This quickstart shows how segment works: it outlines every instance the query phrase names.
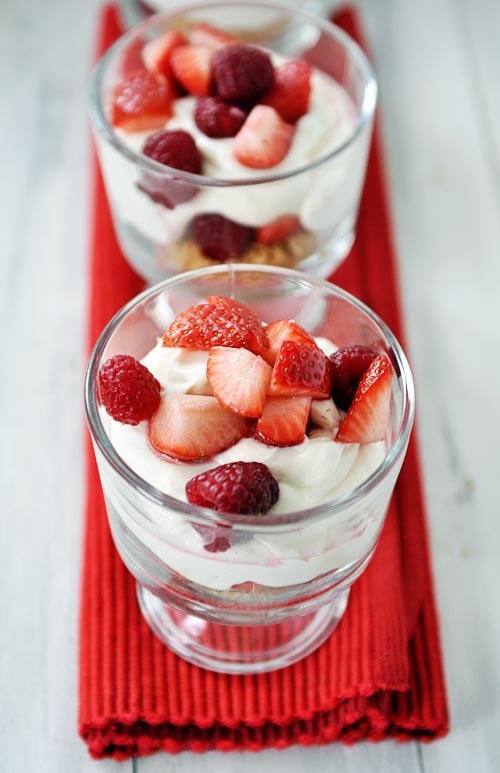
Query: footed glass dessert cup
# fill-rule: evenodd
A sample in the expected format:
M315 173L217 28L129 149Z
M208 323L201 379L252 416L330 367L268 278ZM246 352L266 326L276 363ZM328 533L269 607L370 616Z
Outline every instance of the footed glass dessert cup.
M330 636L346 610L350 588L369 563L381 533L388 505L406 452L414 414L414 394L411 372L400 345L383 321L365 305L336 286L296 270L230 264L184 273L151 287L118 312L102 332L89 360L85 388L86 410L114 541L123 561L137 581L138 599L145 619L164 644L193 664L224 673L256 673L281 668L306 656ZM356 445L336 443L334 434L325 439L327 450L341 445L339 468L350 454L357 460L329 500L324 487L339 471L326 468L323 455L301 457L314 445L308 437L302 444L278 449L260 443L258 452L280 480L281 497L292 504L289 511L256 516L219 512L184 501L161 490L163 459L151 448L143 447L159 470L158 488L124 460L124 453L100 400L99 375L103 363L121 353L142 360L180 312L213 295L234 298L252 308L264 324L279 319L292 319L319 341L330 340L339 348L355 344L369 347L391 362L390 404L384 442L365 445L368 456L375 447L382 450L373 469L363 465ZM184 483L191 478L190 463L169 461ZM134 428L133 447L140 447L141 424Z
M94 137L118 239L124 255L141 276L151 283L186 270L235 261L295 268L326 278L347 254L353 242L377 96L377 86L372 68L358 45L338 27L295 7L251 0L247 2L216 2L178 6L167 12L153 15L126 32L98 63L91 77L89 107ZM255 74L252 94L241 94L240 82L233 87L231 56L220 50L238 46L262 51L271 64ZM159 132L183 132L182 149L178 135L167 150L158 139Z

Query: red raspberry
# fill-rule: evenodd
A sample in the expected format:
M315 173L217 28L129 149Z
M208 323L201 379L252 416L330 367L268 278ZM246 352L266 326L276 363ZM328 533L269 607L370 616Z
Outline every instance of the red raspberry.
M98 380L99 399L109 415L121 423L135 425L142 421L150 418L159 406L161 385L149 370L132 356L128 355L117 355L106 361L99 371Z
M181 130L160 130L148 137L142 150L143 154L161 164L191 173L202 174L202 156L194 140L188 132ZM156 202L162 204L168 208L173 208L178 204L193 198L197 191L197 187L175 179L168 180L157 178L150 174L146 174L138 187Z
M213 74L217 95L224 100L238 105L249 106L254 106L265 93L270 89L274 82L274 70L271 59L267 53L253 46L241 45L232 45L220 49L215 55L213 62Z
M238 462L224 464L193 477L186 485L186 495L189 503L210 508L219 512L240 514L259 515L265 514L277 501L279 496L279 485L266 465L258 462Z
M361 345L351 345L340 348L330 356L332 380L331 395L337 407L347 411L350 406L359 383L364 373L378 354L372 349Z
M189 232L201 250L208 257L223 262L236 260L243 254L254 238L254 230L250 227L239 224L221 215L215 214L203 214L195 217L191 222Z
M216 97L203 97L198 99L195 109L194 116L195 123L204 134L212 138L223 138L232 137L236 135L246 119L246 113L238 107L227 103Z

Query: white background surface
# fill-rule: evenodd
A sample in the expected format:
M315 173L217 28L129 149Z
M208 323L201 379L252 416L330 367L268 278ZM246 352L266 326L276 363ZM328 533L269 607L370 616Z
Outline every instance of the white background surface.
M3 569L0 599L0 769L6 773L37 771L56 773L197 773L205 770L292 773L308 770L415 772L494 773L500 771L500 389L500 4L494 0L363 0L362 7L381 88L381 110L409 344L418 395L418 419L452 722L451 735L433 745L363 744L350 748L339 745L254 754L160 755L133 762L92 761L77 734L77 623L82 522L84 321L86 288L89 147L85 108L85 92L98 0L0 0L0 555Z

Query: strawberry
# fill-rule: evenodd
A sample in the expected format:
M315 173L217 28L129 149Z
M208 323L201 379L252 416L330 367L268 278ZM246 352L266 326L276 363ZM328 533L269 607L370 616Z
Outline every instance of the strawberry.
M207 96L211 93L212 77L212 61L214 54L214 50L207 46L181 45L173 50L170 59L171 67L176 80L191 94L198 96Z
M201 46L207 46L215 50L222 48L228 45L233 45L239 43L238 39L230 34L206 23L196 23L193 27L189 35L189 43L193 45Z
M331 381L330 362L322 350L314 343L285 340L281 345L274 365L268 394L275 395L303 395L319 399L330 397Z
M278 353L282 343L286 340L297 341L295 342L314 344L314 339L309 333L293 320L285 319L279 319L266 326L264 330L268 337L270 345L268 350L262 355L269 364L274 365Z
M144 65L149 72L156 76L163 76L170 80L172 73L170 59L171 55L174 49L186 43L184 36L177 30L169 30L160 36L147 42L144 46L142 52L142 58Z
M277 446L287 446L299 444L305 439L305 433L310 411L311 397L268 397L266 401L262 415L257 422L254 435L256 439L268 445Z
M222 405L238 415L251 418L257 418L261 416L266 398L267 389L272 371L271 367L260 357L245 349L238 349L223 347L216 347L210 350L207 363L207 378L214 395Z
M268 349L269 343L267 337L257 317L249 307L232 299L219 296L210 296L207 300L180 312L170 325L163 338L163 345L165 346L207 350L219 346L248 349L255 354L260 354Z
M247 432L246 420L230 412L219 404L216 398L210 396L183 394L168 394L163 396L158 409L149 421L149 439L153 447L159 452L179 460L188 462L204 460L228 448L242 438Z
M271 107L259 105L253 108L243 126L235 137L233 147L233 154L240 163L250 168L263 169L274 167L284 159L290 149L296 128L284 122L277 112Z
M111 121L113 125L129 132L134 132L158 129L162 127L172 114L172 102L173 96L171 87L168 82L160 82L145 69L137 72L129 78L118 83L114 91L111 112Z
M140 70L144 70L144 63L142 57L142 53L145 42L143 38L135 38L123 49L120 68L120 75L122 79L128 79Z
M291 214L281 216L263 226L259 227L256 232L256 240L263 244L273 244L285 240L297 232L302 227L299 218L295 215Z
M311 86L311 66L303 61L288 61L276 68L274 83L261 101L262 104L273 107L287 123L295 124L308 110Z
M347 411L354 397L355 392L364 373L377 355L376 351L369 347L361 345L348 345L338 349L329 356L331 366L332 378L331 396L338 408Z
M369 443L384 440L390 410L391 388L393 370L388 357L384 355L379 355L372 362L362 376L349 409L340 425L336 440L345 443Z

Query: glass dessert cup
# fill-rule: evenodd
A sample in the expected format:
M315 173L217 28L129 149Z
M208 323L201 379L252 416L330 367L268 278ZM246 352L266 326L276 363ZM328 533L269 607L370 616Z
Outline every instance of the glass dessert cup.
M186 5L150 17L126 33L96 65L91 80L89 109L94 136L118 239L125 257L142 277L152 283L186 270L217 264L220 260L205 253L191 236L190 225L199 214L218 214L252 230L248 246L237 256L240 262L294 267L316 276L327 277L346 256L354 240L357 214L365 173L377 92L375 77L369 63L358 45L335 25L294 7L253 1ZM228 172L218 173L218 157L213 143L231 143L232 139L217 140L206 146L207 137L195 138L205 160L203 174L195 174L165 166L140 152L150 132L125 132L111 125L110 103L114 89L123 78L124 60L141 43L156 39L170 29L185 33L205 20L246 43L264 48L274 56L303 60L334 81L338 97L316 98L313 104L333 102L335 125L326 140L323 134L317 150L307 150L305 161L297 135L303 121L310 121L304 134L311 136L311 127L323 125L323 113L316 119L311 112L299 119L289 158L269 169L254 169L238 164ZM272 243L260 241L257 230L283 216L295 216L300 224L298 232ZM157 193L168 190L169 204Z
M116 314L101 334L89 361L85 387L86 410L114 541L125 564L136 579L139 602L145 619L162 642L191 663L213 670L230 673L258 673L284 667L308 655L331 634L346 609L350 587L367 566L376 547L390 498L406 452L414 414L414 397L412 377L404 353L390 330L370 309L338 287L295 270L229 264L185 273L147 289ZM284 515L249 516L225 514L179 501L151 485L126 464L110 442L97 393L97 379L101 364L118 353L143 358L173 319L182 310L213 294L229 296L249 305L265 323L278 318L293 318L313 335L327 337L339 346L355 343L369 346L390 356L394 371L385 458L372 474L331 501ZM214 553L206 546L218 538L229 539L230 549ZM189 479L189 463L180 463ZM308 479L316 473L313 469L304 471Z

